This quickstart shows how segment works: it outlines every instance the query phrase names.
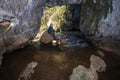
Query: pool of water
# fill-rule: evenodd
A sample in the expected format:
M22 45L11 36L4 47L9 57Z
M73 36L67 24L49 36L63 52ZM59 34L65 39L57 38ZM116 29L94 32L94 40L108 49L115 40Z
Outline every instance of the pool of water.
M34 73L29 80L69 80L69 77L72 73L73 69L79 65L82 65L88 68L90 63L89 60L90 56L93 54L97 55L97 51L89 47L85 48L69 49L67 49L63 51L62 52L59 48L50 46L51 45L47 45L45 46L41 46L43 47L36 48L33 46L28 46L24 48L20 49L17 50L10 53L4 55L3 63L1 68L0 71L0 80L18 80L19 75L22 73L28 64L28 63L33 62L33 61L38 63L38 64L34 69ZM105 57L103 57L103 58L107 64L107 71L103 73L98 73L99 75L99 80L120 80L120 60L120 56L117 56L110 53L106 52Z

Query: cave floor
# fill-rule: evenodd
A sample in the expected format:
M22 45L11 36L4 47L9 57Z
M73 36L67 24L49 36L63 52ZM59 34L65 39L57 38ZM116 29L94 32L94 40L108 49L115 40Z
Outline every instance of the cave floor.
M69 80L69 76L72 74L73 68L77 67L78 65L82 65L87 67L88 68L90 63L89 60L90 56L93 54L97 55L97 51L89 47L85 48L81 48L76 50L70 49L63 51L62 51L57 48L50 46L43 46L45 47L37 48L38 49L31 47L27 47L20 49L17 50L10 53L4 55L3 63L1 68L0 71L0 80L18 80L18 78L20 75L25 69L28 64L28 63L33 62L33 61L38 63L38 64L34 69L34 73L29 80ZM99 75L99 80L120 80L120 56L118 56L114 55L109 52L109 56L107 51L104 58L103 56L103 58L107 64L107 71L103 73L98 73Z

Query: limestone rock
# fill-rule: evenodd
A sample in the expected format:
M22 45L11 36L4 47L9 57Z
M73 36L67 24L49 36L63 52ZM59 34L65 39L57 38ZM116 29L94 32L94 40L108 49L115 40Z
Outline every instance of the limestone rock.
M46 31L41 35L40 42L41 42L45 44L51 43L54 39L53 36Z
M104 57L105 56L104 52L103 52L99 50L97 50L97 53L102 57Z
M98 80L98 75L95 69L88 69L83 66L79 65L78 67L74 69L72 74L69 78L69 80Z
M28 64L26 68L23 72L22 75L21 73L18 79L19 80L26 80L30 79L31 76L34 72L33 68L34 69L37 65L38 63L36 62L32 62Z
M90 68L88 69L85 67L81 65L80 65L74 69L72 74L69 78L69 80L98 80L98 76L97 71L100 72L101 72L105 71L106 67L106 65L104 61L99 57L94 55L93 54L90 58L90 62L91 62L90 64Z
M37 33L39 29L38 30L40 22L41 21L39 21L42 15L43 9L44 3L45 5L45 0L18 0L20 1L16 0L0 0L0 23L1 21L0 26L0 55L4 54L3 53L11 51L21 47L22 46L26 45L27 44L32 41L32 40L35 36ZM11 26L10 22L11 23L13 24ZM10 25L10 28L9 26Z
M93 3L90 4L92 5L88 7L87 3L88 4L89 4L88 0L86 0L86 2L82 8L81 14L80 27L81 30L92 43L97 47L104 50L113 52L120 55L120 14L119 16L120 12L120 3L119 5L120 1L118 0L93 0ZM86 18L87 15L87 20ZM95 15L94 13L95 11ZM98 5L95 5L96 4ZM105 5L102 5L103 4Z
M106 64L100 57L93 55L90 57L90 68L94 68L95 69L99 72L103 72L106 71Z
M1 34L0 32L0 39L3 39L2 41L0 40L0 44L4 44L2 45L0 45L0 55L3 53L13 50L27 44L32 41L35 36L38 32L40 23L40 21L43 11L44 6L48 4L54 6L54 5L67 4L79 4L82 2L84 3L81 8L82 8L80 21L80 28L82 32L86 35L87 38L88 36L90 41L91 39L95 46L97 43L98 47L99 47L106 50L110 50L118 53L119 55L120 49L120 26L120 4L120 0L91 0L93 1L87 0L0 0L0 21L6 20L4 21L9 21L14 24L10 27L12 28L4 34ZM109 37L110 40L114 40L110 42L107 40L105 40L103 39L107 37ZM99 37L101 40L102 41L97 41L96 38L98 39ZM97 6L96 4L97 2ZM86 18L87 16L87 20ZM4 32L3 30L2 32ZM117 44L117 48L116 46ZM89 4L91 5L88 5ZM101 43L98 43L99 42Z
M62 40L60 42L62 43L63 47L70 48L79 46L77 47L88 47L88 44L87 44L83 34L79 32L74 33L73 31L73 33L69 31L70 32L63 33L65 32L56 34L56 38L59 40Z
M11 22L7 21L1 21L0 24L0 33L6 32L6 31L10 29L10 26Z

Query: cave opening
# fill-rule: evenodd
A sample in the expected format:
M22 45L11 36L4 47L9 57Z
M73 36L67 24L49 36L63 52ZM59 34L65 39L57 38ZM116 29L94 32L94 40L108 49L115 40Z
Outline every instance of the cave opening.
M49 42L50 44L52 40L52 42L53 47L54 46L60 44L62 44L69 43L69 41L64 41L68 39L69 40L71 44L67 44L73 46L77 46L85 42L86 41L85 38L84 34L81 32L80 27L80 21L81 11L80 13L81 9L81 4L70 4L68 5L63 5L49 6L45 6L43 11L43 15L41 19L41 23L39 31L37 35L33 41L40 41L41 45L43 43L47 44L49 40ZM52 23L54 31L55 31L55 37L56 37L55 39L51 40L50 35L46 33L49 31L47 31L51 23ZM87 46L87 41L86 44L83 46ZM69 38L70 36L71 38L71 39ZM55 45L54 43L55 41ZM62 42L64 42L66 42L64 43ZM81 40L78 40L79 39ZM75 43L76 42L78 43Z
M54 23L53 24L56 32L61 31L80 31L79 27L80 19L80 14L81 4L69 4L71 5L66 5L52 6L47 6L44 8L43 15L41 19L41 23L40 30L43 30L47 28L47 25L48 27L50 23Z

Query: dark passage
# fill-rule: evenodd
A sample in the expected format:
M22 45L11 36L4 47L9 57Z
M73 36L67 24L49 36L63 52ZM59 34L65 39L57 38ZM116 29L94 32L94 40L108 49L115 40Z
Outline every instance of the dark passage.
M35 71L34 74L32 74L30 79L28 80L69 80L69 76L72 74L73 68L77 67L78 65L82 65L88 67L89 65L89 59L90 55L95 54L96 56L96 50L93 49L88 47L89 48L81 48L74 50L75 49L70 49L63 51L62 51L57 48L53 47L49 45L48 46L40 47L36 49L34 46L25 47L25 48L17 50L9 54L4 55L5 58L4 58L1 70L0 71L0 80L18 80L19 75L24 71L28 63L32 62L33 61L37 62L38 64L34 70ZM106 52L105 58L104 56L106 64L107 62L107 71L104 73L99 73L99 80L119 80L120 72L120 65L119 60L120 62L120 56L116 56L109 53L109 55L108 56Z

